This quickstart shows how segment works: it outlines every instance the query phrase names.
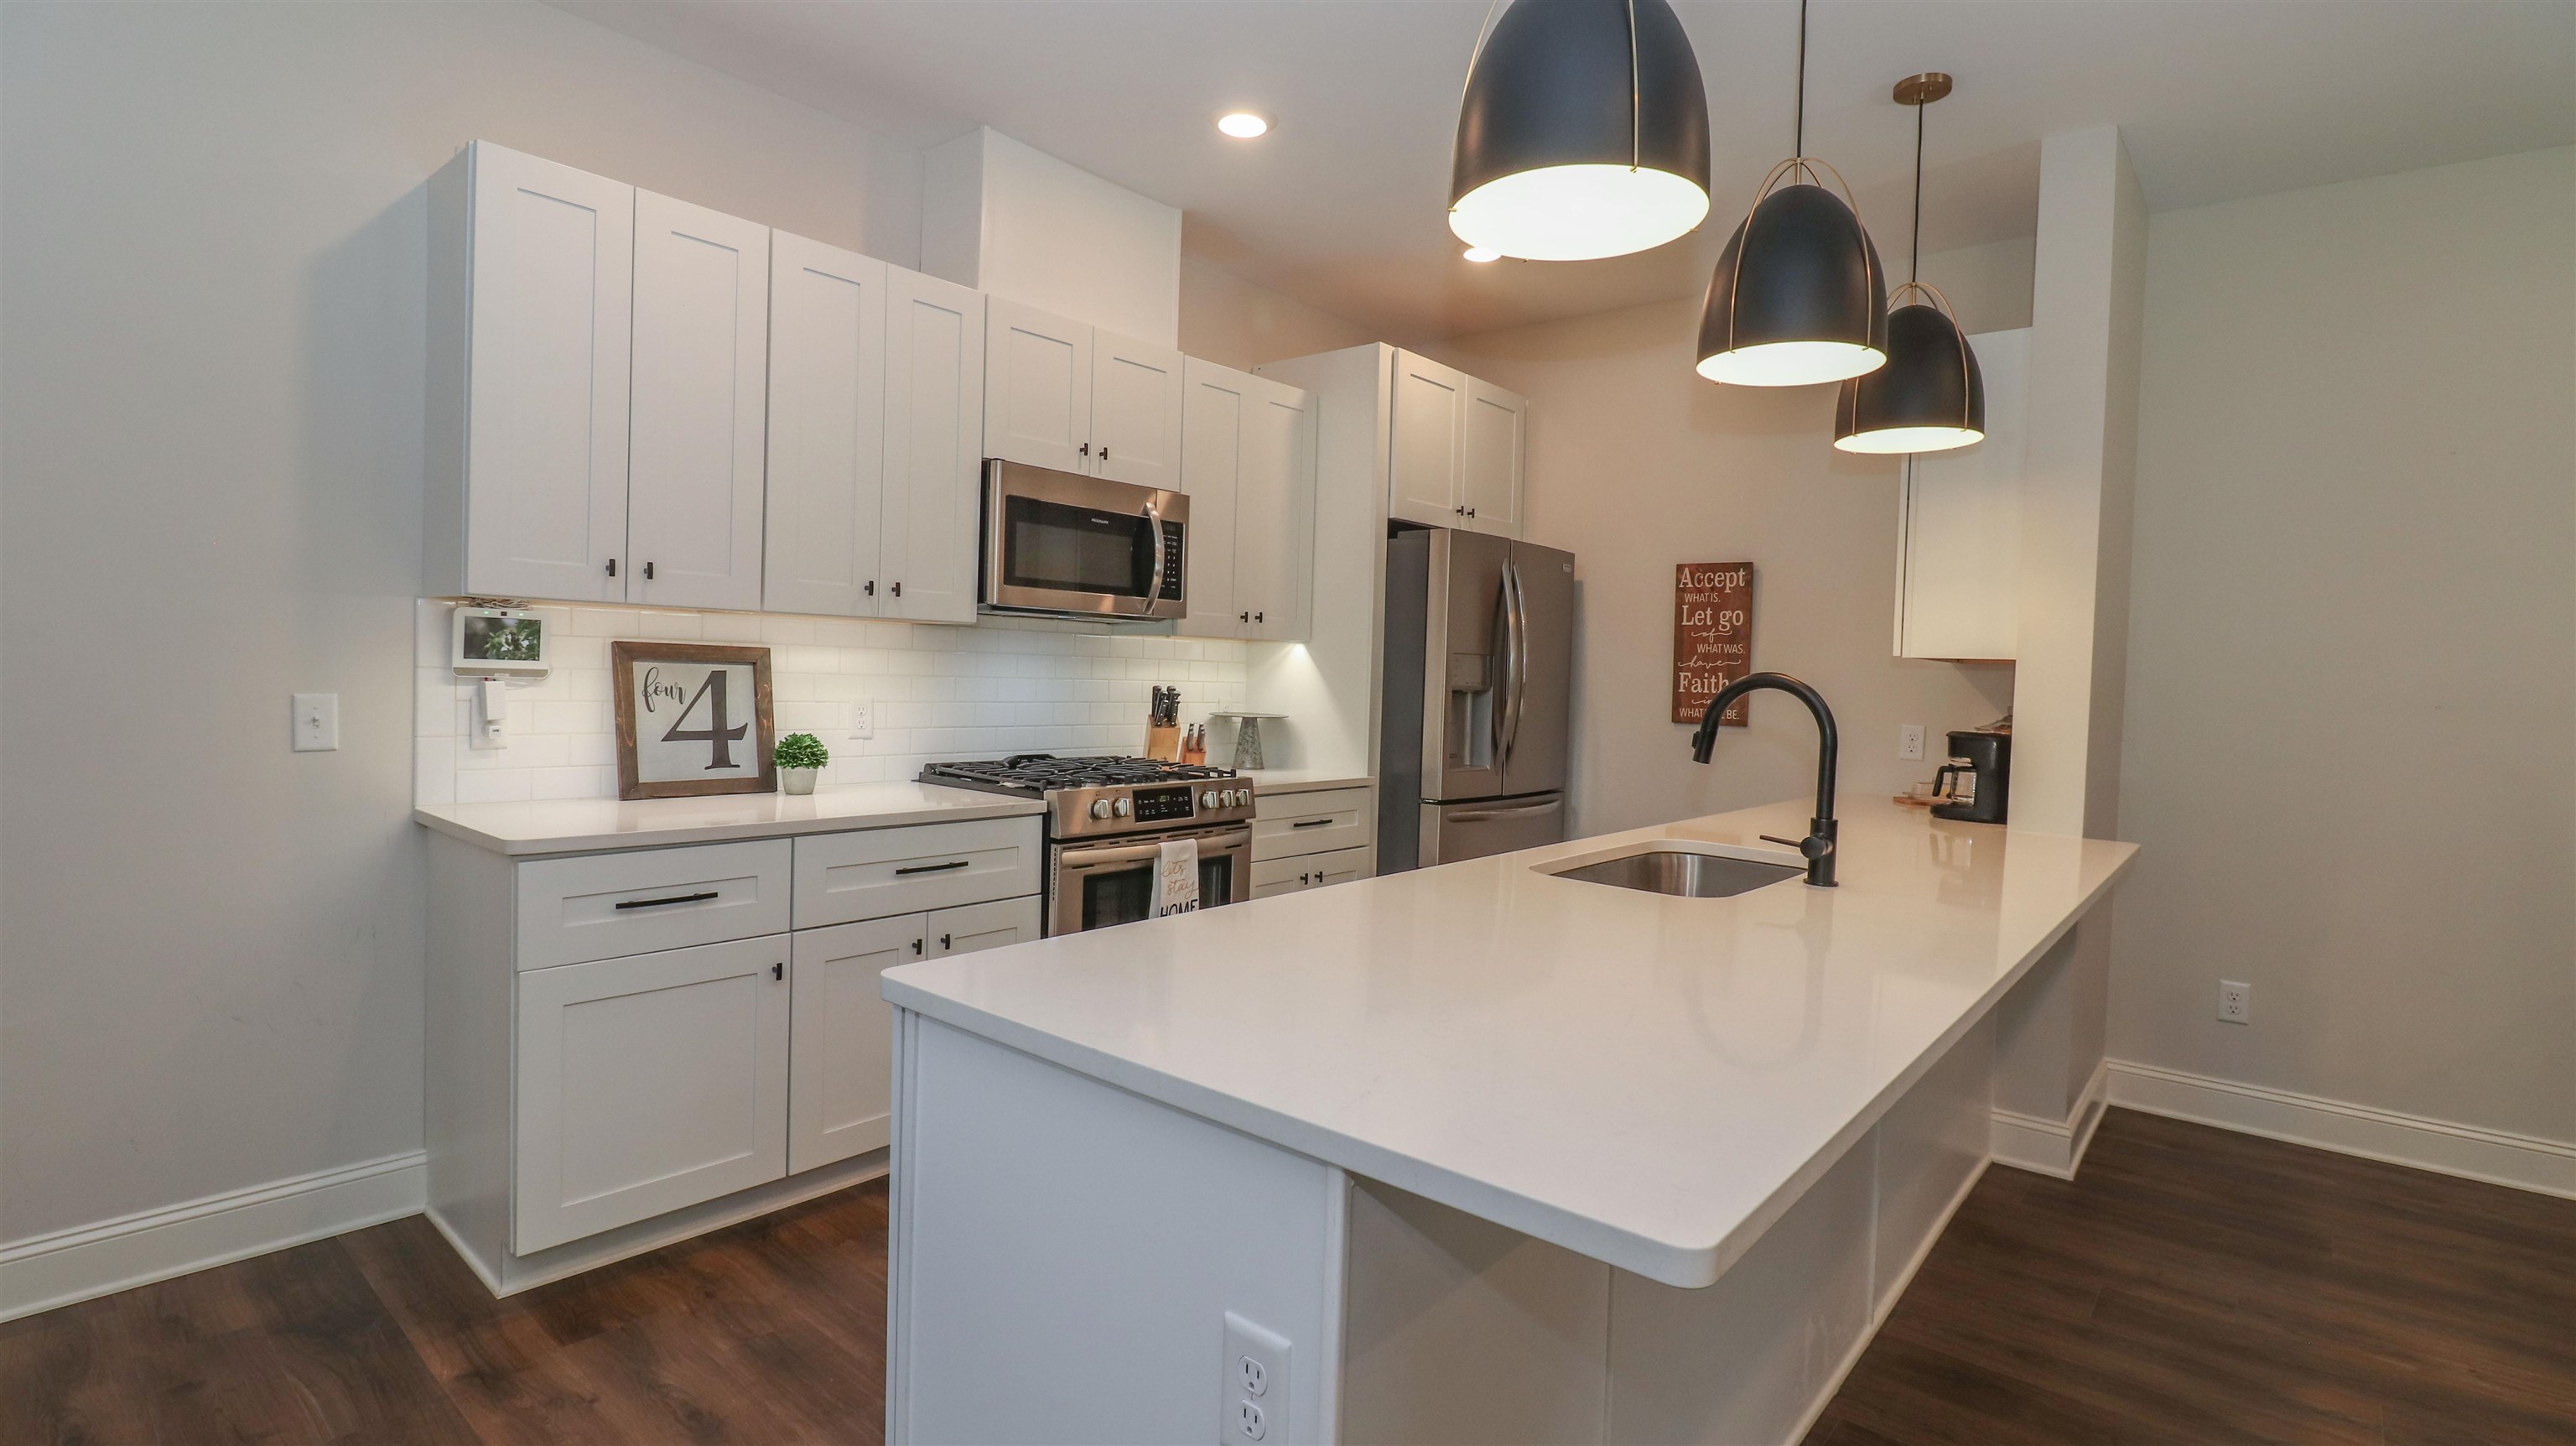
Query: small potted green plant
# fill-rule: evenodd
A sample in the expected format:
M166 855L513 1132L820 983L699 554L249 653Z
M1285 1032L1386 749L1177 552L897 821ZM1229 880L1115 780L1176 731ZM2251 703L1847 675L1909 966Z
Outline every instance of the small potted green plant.
M817 737L809 733L798 732L779 738L774 746L773 761L777 771L780 792L787 795L810 795L814 790L817 773L830 760L827 748Z

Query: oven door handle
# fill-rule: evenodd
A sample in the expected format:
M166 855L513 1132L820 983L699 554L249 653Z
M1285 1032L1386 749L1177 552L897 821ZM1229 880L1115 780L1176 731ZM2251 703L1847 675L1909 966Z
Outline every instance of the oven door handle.
M1067 847L1060 856L1059 865L1068 871L1091 868L1109 864L1146 862L1159 857L1158 841L1138 844ZM1185 836L1194 838L1201 844L1201 853L1223 855L1242 852L1249 847L1250 833L1248 828Z

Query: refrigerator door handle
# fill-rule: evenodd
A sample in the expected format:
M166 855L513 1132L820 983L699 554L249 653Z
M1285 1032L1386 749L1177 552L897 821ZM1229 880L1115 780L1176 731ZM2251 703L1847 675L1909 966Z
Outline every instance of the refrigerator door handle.
M1506 559L1503 576L1506 623L1506 692L1501 761L1507 764L1515 751L1525 710L1529 662L1528 622L1525 597L1516 562Z

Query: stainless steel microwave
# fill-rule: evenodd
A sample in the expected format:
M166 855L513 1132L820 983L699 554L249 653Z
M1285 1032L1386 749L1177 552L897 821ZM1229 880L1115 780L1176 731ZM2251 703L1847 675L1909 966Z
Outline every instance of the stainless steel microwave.
M1138 621L1184 617L1189 500L1186 494L989 458L985 464L984 535L979 603L984 611Z

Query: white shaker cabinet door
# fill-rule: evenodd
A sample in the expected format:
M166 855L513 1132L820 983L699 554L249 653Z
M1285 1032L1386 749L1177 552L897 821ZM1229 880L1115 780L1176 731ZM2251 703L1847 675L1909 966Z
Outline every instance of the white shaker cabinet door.
M629 519L628 601L663 606L755 610L760 608L768 307L769 228L649 192L637 192Z
M626 581L615 564L624 555L627 527L629 365L636 192L633 187L478 141L469 160L466 408L463 590L473 594L589 601L622 600Z
M904 268L886 267L887 326L885 498L881 614L916 621L972 623L976 615L986 371L986 298L972 290Z
M926 957L936 958L982 951L1041 938L1043 914L1041 897L1033 895L931 911L925 917Z
M524 1255L779 1178L786 1168L789 1021L788 936L777 935L524 972L517 977L514 1253Z
M891 1136L892 1009L882 997L879 977L886 969L926 957L925 917L918 913L799 932L793 935L792 1072L788 1098L788 1171L800 1172L887 1145Z
M1944 659L2013 659L2018 651L2018 587L2029 330L2021 329L1970 336L1986 391L1985 440L1966 448L1909 456L1903 478L1897 654L1908 657Z
M1093 472L1108 479L1168 490L1179 490L1182 465L1184 358L1179 351L1106 332L1094 333L1090 438L1093 449Z
M1527 400L1472 376L1467 381L1461 454L1462 500L1466 508L1465 526L1475 531L1515 538L1522 536Z
M1071 472L1090 473L1094 345L1093 328L1017 302L995 297L986 299L986 390L983 423L984 456Z
M769 611L875 617L882 604L881 535L886 457L886 266L881 261L783 232L772 235L765 548L762 572L764 605Z
M1244 636L1249 617L1249 604L1238 605L1236 572L1237 514L1246 412L1256 406L1249 394L1255 385L1276 385L1213 363L1194 358L1187 361L1180 489L1190 497L1185 554L1187 615L1179 630L1189 635L1228 638Z
M1461 456L1468 379L1460 372L1405 351L1397 351L1394 365L1389 468L1389 517L1433 526L1456 527L1465 526L1465 504L1462 497Z
M1253 384L1245 419L1236 526L1235 563L1238 612L1249 608L1244 637L1271 641L1296 641L1308 636L1314 503L1314 409L1308 393L1265 378L1246 378Z

